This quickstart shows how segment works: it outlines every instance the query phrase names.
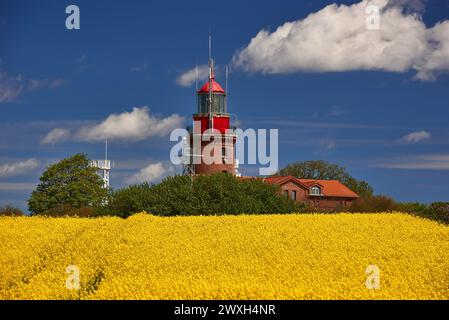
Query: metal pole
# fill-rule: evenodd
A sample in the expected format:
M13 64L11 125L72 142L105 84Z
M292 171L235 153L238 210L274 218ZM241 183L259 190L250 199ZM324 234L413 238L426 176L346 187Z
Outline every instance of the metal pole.
M209 127L211 130L213 126L212 119L212 86L213 68L213 64L211 48L212 46L211 41L211 35L209 35L209 111Z
M225 91L226 96L225 99L226 104L225 102L225 108L224 112L227 113L228 105L229 94L228 83L228 76L229 78L228 71L228 66L226 66L226 74Z
M105 160L107 160L108 152L108 141L106 138L105 145Z
M195 66L196 81L196 91L198 91L198 65Z

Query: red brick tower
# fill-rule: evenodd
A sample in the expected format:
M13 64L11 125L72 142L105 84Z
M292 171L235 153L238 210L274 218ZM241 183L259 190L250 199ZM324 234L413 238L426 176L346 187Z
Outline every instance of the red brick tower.
M190 175L199 174L211 174L221 172L226 172L232 174L238 174L235 156L235 149L236 135L228 131L230 128L230 116L227 112L226 92L215 79L213 60L209 58L209 76L207 81L197 92L197 111L193 116L193 126L189 131L189 145L187 154L191 164L185 166L185 173ZM220 136L216 136L219 132ZM197 142L195 146L195 138Z

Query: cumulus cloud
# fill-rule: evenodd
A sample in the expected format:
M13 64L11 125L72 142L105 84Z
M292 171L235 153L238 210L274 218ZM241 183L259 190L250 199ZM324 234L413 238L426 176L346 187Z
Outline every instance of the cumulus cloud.
M445 21L428 30L428 35L429 45L428 54L424 57L424 61L421 65L417 65L416 68L418 71L416 78L422 80L435 80L435 74L442 72L449 71L449 21Z
M129 184L132 183L153 182L166 176L174 171L173 167L167 167L161 162L157 162L159 163L150 164L142 169L127 180Z
M413 13L423 13L425 10L425 5L427 1L428 0L389 0L387 5L384 7L384 11L394 7L401 9L404 12L408 14Z
M197 67L195 67L185 72L178 76L177 80L176 78L176 83L181 86L188 87L194 84L196 80L196 76L198 71L198 80L202 81L208 78L209 70L207 65L202 65Z
M23 84L23 79L21 75L11 76L5 72L0 70L0 104L6 102L10 102L17 98L22 92L24 87Z
M155 116L150 114L150 110L147 106L139 108L135 107L131 112L125 112L118 114L111 114L103 121L96 123L81 126L77 129L71 131L67 129L60 128L56 128L49 132L41 141L43 143L56 143L66 140L70 140L86 142L94 142L103 141L107 139L114 141L140 141L151 137L168 135L173 129L181 127L185 119L176 113L164 118Z
M2 178L14 176L26 173L36 168L39 164L38 160L32 158L25 161L21 161L13 163L9 163L1 165L0 166L0 178Z
M53 144L67 140L70 136L70 131L67 129L59 128L55 128L46 135L41 141L41 143L46 144Z
M81 128L76 134L77 140L86 141L103 141L107 139L112 140L121 140L136 141L143 140L150 137L157 136L164 136L170 133L172 130L181 126L183 121L182 117L176 114L163 118L150 115L150 109L147 106L140 108L135 107L131 112L124 112L120 114L112 114L106 118L103 122L94 125Z
M426 131L415 131L417 132L412 132L406 135L400 139L400 142L405 143L417 143L431 138L431 133Z
M410 70L417 70L416 79L427 80L431 79L435 71L449 71L449 22L445 21L431 28L426 27L419 14L403 11L403 2L387 0L364 0L350 6L333 4L311 14L304 19L285 23L272 32L263 29L252 39L248 45L234 55L233 60L234 65L247 71L267 73L320 72L337 72L355 70L378 70L394 72L404 72ZM380 7L380 27L377 31L367 28L367 8L372 5ZM421 1L413 1L417 7Z

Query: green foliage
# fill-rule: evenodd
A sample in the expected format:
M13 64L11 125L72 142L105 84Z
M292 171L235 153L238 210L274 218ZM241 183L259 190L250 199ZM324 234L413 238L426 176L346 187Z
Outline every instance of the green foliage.
M442 223L449 224L449 202L434 202L429 205L424 204L416 202L414 203L397 203L397 209L398 211L410 213L421 217L426 218L437 221Z
M159 185L150 185L146 183L132 186L114 192L108 213L125 217L138 212L145 211L159 216L192 215L255 214L284 213L299 212L303 206L287 198L279 195L279 188L255 179L244 180L225 173L221 173L213 175L203 175L192 178L185 176L175 176L166 178Z
M432 202L428 207L422 215L422 216L448 224L449 224L449 202Z
M95 168L89 166L89 161L85 154L76 154L57 163L49 166L40 178L40 183L35 191L33 191L28 202L29 209L32 214L39 215L64 215L72 213L74 209L78 209L85 208L82 210L85 214L87 208L96 208L101 206L108 197L108 190L103 187L103 181L97 174ZM67 209L67 212L56 212Z
M358 180L352 177L347 173L345 168L335 164L331 164L325 161L320 160L316 161L310 161L296 162L289 164L278 172L278 175L290 175L298 178L305 179L328 180L337 180L344 184L349 188L355 192L361 197L369 197L373 195L373 188L365 181Z
M415 214L420 214L425 213L428 208L429 207L425 204L417 202L402 202L396 204L396 210L402 212L410 213Z
M145 211L145 208L150 208L156 203L152 186L148 183L143 183L134 185L112 192L111 198L108 205L101 210L97 210L98 215L117 215L125 217L141 211Z
M348 177L347 179L343 179L341 182L361 197L369 197L373 196L374 192L373 188L370 186L368 182L362 180L358 180L352 177Z
M397 207L395 201L390 197L382 195L377 195L375 196L371 196L362 198L358 198L357 200L353 202L348 210L350 212L364 212L368 213L377 212L383 212L396 211Z
M10 205L6 205L1 207L0 208L0 216L22 216L24 215L23 211L18 208L14 207Z

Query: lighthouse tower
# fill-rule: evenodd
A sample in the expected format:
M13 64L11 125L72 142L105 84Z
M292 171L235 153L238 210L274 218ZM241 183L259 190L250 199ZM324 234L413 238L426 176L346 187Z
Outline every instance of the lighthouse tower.
M184 159L186 159L184 167L184 172L189 175L204 174L210 174L222 172L238 175L238 163L235 158L235 149L236 137L234 133L230 131L230 116L227 111L227 93L216 80L214 70L214 63L211 57L209 59L209 73L208 80L204 84L197 92L197 110L193 117L193 127L188 128L189 134L184 151Z

